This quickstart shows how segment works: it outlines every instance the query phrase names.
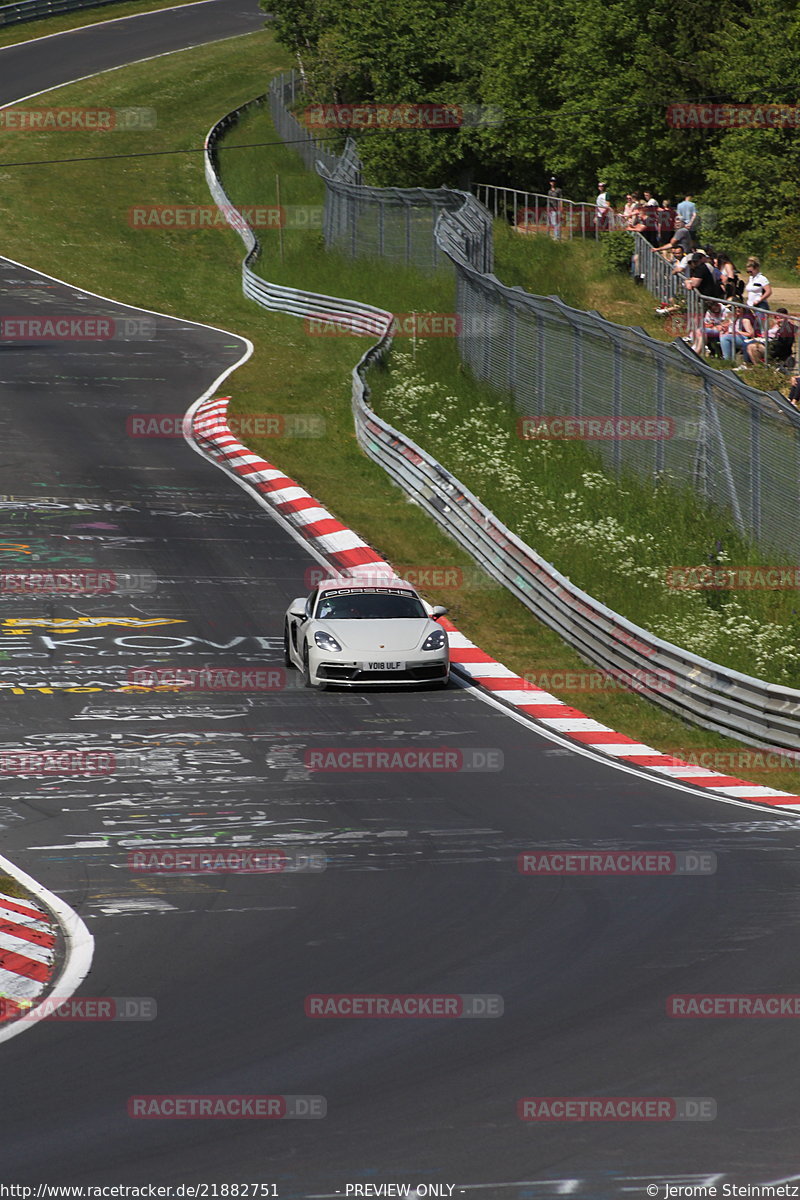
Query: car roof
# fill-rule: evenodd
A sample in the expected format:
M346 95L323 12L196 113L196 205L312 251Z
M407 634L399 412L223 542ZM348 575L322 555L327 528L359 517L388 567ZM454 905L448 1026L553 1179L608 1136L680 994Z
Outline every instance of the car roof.
M412 584L398 577L386 576L373 576L367 575L362 578L355 577L351 579L324 579L318 585L320 593L331 590L352 589L388 590L395 591L399 589L407 591L417 597L417 591Z

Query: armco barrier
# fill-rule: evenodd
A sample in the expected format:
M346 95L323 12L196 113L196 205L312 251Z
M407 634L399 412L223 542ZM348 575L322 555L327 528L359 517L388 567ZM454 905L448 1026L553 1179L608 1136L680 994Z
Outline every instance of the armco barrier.
M0 26L9 25L49 17L84 8L105 6L109 4L121 2L121 0L19 0L15 3L0 5Z
M367 368L387 352L392 340L388 332L362 356L353 371L353 410L358 438L365 452L492 576L501 582L524 604L590 663L635 679L648 672L663 672L670 681L670 688L648 692L650 699L696 724L762 747L800 749L800 691L767 683L720 666L666 642L621 617L577 587L520 540L451 474L421 448L380 418L369 406L369 390L364 378ZM205 171L213 197L249 250L243 265L244 293L269 310L302 316L323 312L353 315L354 332L358 332L358 315L363 316L373 330L377 321L385 320L388 330L391 314L354 301L275 286L255 275L249 266L258 254L257 237L233 209L215 169L215 145L220 135L237 120L241 109L225 117L212 128L206 139ZM438 219L453 219L449 212Z

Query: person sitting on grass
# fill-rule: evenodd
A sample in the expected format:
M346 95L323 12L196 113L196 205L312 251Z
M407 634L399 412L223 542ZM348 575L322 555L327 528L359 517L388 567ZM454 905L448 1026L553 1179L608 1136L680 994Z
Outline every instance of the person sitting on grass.
M790 319L786 308L779 308L774 315L772 324L767 333L767 362L780 366L792 365L797 322ZM749 343L747 350L747 357L750 363L755 365L764 363L764 337Z
M696 354L702 356L704 347L710 357L722 357L720 342L722 330L727 331L730 318L730 310L726 308L716 299L708 303L703 314L702 324L695 333L692 348Z
M754 339L756 335L755 323L751 310L734 310L732 315L731 328L720 331L720 348L724 359L733 362L737 351L742 353L745 368L749 362L747 347Z

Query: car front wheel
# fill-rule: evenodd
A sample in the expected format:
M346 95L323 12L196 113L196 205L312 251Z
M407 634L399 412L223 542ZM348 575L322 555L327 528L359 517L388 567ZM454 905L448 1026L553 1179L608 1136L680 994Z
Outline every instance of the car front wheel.
M312 680L309 662L308 645L305 644L303 654L303 683L305 688L311 688L322 691L326 691L326 684L318 682Z
M294 670L296 667L290 651L290 632L288 622L284 624L284 640L283 644L284 664L287 669Z

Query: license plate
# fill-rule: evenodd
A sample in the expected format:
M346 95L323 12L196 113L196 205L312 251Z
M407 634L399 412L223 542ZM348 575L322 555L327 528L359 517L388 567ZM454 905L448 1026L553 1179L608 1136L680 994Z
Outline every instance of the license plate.
M402 662L386 661L375 661L373 662L365 662L361 664L361 669L372 672L377 671L394 671L401 670L404 664Z

